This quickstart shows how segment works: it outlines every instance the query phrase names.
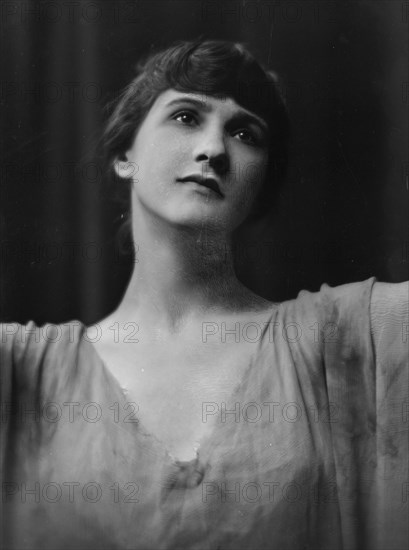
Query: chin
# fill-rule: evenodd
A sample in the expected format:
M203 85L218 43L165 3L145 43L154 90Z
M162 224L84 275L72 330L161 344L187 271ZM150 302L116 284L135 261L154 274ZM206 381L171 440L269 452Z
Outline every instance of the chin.
M173 226L188 229L196 229L202 231L206 228L215 232L231 233L240 226L248 212L243 213L243 216L238 215L238 206L229 204L227 202L205 201L195 199L193 200L180 200L168 202L162 205L161 209L155 208L150 209L155 215Z
M201 213L203 214L195 216L190 215L182 216L179 215L177 219L173 219L175 224L185 228L197 229L199 231L207 230L216 233L231 234L240 226L240 222L235 219L223 218L214 215Z
M202 205L186 205L180 205L175 209L172 210L167 217L168 221L172 224L187 228L196 228L201 230L206 227L210 229L221 231L232 231L233 228L230 229L229 217L224 215L222 211L209 204L205 209Z

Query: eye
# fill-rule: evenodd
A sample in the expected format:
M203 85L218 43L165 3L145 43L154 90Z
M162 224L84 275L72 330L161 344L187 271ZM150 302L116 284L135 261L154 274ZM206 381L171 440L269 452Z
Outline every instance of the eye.
M189 111L182 111L177 113L173 116L174 120L176 120L181 123L181 124L190 126L195 124L198 122L195 114Z
M242 142L254 145L258 145L261 144L261 139L256 133L249 130L245 128L238 130L234 133L234 136L238 138Z

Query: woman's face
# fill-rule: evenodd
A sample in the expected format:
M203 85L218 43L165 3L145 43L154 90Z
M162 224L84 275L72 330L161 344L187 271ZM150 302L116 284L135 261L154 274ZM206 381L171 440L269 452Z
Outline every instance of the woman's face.
M170 89L159 95L141 125L131 147L126 153L127 162L116 162L116 170L120 176L127 177L133 173L133 216L136 220L145 210L176 225L195 227L209 227L230 232L240 225L248 215L264 181L268 156L268 130L264 121L229 98L204 97L198 93L185 93Z

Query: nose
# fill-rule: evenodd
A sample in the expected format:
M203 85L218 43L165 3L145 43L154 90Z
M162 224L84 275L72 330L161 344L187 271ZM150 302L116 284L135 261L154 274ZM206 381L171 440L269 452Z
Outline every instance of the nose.
M222 128L213 127L209 127L203 130L198 138L198 141L194 149L194 157L196 162L206 163L211 168L219 175L225 175L229 169L229 158L224 139L223 130Z

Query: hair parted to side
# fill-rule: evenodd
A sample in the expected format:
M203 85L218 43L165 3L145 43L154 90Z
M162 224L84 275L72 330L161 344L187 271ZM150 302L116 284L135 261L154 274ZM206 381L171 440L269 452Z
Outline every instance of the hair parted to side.
M272 205L277 192L286 175L288 160L289 122L286 108L278 88L278 80L276 74L262 66L243 44L219 40L198 40L180 42L166 49L150 54L138 63L136 76L125 88L116 100L108 107L111 113L101 140L102 152L104 159L105 175L114 183L118 181L113 166L116 159L121 159L130 147L141 124L157 97L163 92L171 88L181 92L193 93L220 98L232 98L243 107L262 117L267 123L269 130L269 143L267 175L257 201L257 218L267 212ZM121 194L125 187L122 182L118 187ZM123 197L129 197L129 188ZM126 220L129 226L130 220Z

